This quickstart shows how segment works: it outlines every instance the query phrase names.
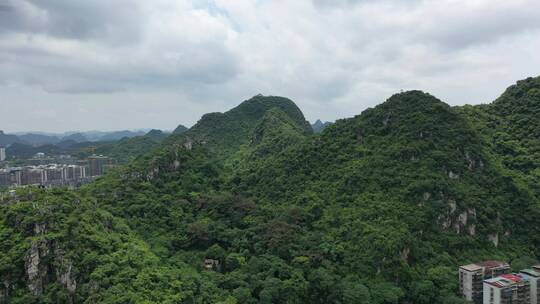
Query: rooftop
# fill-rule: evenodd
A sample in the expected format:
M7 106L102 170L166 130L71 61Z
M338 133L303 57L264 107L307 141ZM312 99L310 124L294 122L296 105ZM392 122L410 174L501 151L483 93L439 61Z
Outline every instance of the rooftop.
M528 281L528 278L522 276L518 274L504 274L500 276L490 279L484 280L484 284L485 283L489 284L498 288L503 288L511 286L521 282Z
M524 278L518 274L504 274L499 277L510 280L514 282L520 282L524 280Z
M477 263L478 265L489 269L503 267L509 267L509 264L505 262L493 260L489 260L483 262Z
M525 270L521 270L520 273L527 275L531 277L540 278L540 271L531 269L523 269Z
M492 260L487 260L489 261L485 261L477 263L465 265L459 267L461 268L468 271L477 271L483 269L483 268L488 269L492 269L504 267L505 268L510 266L509 264L505 262Z
M468 271L475 271L480 270L483 268L477 264L467 264L469 265L464 265L459 267L461 268Z

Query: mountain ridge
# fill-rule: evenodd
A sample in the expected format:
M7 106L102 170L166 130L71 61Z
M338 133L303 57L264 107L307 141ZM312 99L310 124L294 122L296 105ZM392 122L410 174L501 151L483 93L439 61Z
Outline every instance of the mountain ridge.
M216 112L203 115L199 121L189 129L179 135L175 134L169 140L174 141L176 137L182 140L187 137L197 142L201 142L211 149L218 149L229 150L234 149L249 140L249 136L257 124L259 120L263 118L267 111L273 108L277 108L281 110L303 129L306 134L311 133L311 127L298 107L289 99L283 97L258 95L244 101L237 106L223 113Z
M464 302L458 295L457 266L481 259L501 259L509 262L540 259L540 195L534 191L535 167L516 168L524 155L535 161L533 137L522 136L525 125L505 125L507 117L486 106L452 107L422 90L395 94L379 105L351 118L340 119L316 135L293 101L280 97L255 96L227 112L208 114L186 132L168 137L148 153L76 192L21 189L18 203L0 204L0 233L6 241L0 242L0 251L9 253L0 267L0 279L7 280L17 293L12 296L22 302L40 298L83 300L111 303L128 301L206 303L434 303L455 304ZM534 107L540 100L527 88L527 94L516 95L525 106L519 115ZM32 256L39 256L38 269L51 269L30 277L25 267ZM73 272L67 272L57 264L72 265ZM76 279L77 287L69 291L70 281ZM535 111L529 111L526 119L532 119ZM215 265L205 269L207 260ZM39 291L27 287L42 286ZM50 250L33 251L37 247Z

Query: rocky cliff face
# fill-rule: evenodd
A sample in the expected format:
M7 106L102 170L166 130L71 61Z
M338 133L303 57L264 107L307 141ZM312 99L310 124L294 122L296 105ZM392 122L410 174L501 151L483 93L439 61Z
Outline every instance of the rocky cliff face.
M52 282L57 282L63 286L73 295L76 289L77 283L72 271L73 265L71 261L66 256L65 252L57 242L49 240L46 236L47 230L46 224L35 223L34 226L34 240L31 241L31 245L24 258L25 264L25 268L27 279L27 286L31 293L36 296L40 296L48 284Z
M31 246L25 257L25 265L27 277L27 285L32 294L37 296L42 294L43 290L43 286L47 284L49 280L49 274L50 272L46 263L42 262L43 259L48 256L50 252L49 247L49 241L40 238L46 231L45 225L35 223L34 230L35 235L38 239L32 241Z

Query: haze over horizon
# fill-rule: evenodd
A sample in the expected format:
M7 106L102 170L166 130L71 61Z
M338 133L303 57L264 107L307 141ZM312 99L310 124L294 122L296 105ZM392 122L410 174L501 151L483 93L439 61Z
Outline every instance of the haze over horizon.
M466 0L424 1L321 0L275 1L224 0L206 1L133 0L105 1L0 0L0 88L2 116L0 128L7 133L35 130L50 132L77 130L129 130L149 127L170 130L181 124L192 126L204 113L225 111L256 94L285 96L296 102L309 120L329 121L354 115L385 100L397 91L415 89L423 90L452 105L487 103L492 101L517 80L540 74L540 2L532 0L502 1Z

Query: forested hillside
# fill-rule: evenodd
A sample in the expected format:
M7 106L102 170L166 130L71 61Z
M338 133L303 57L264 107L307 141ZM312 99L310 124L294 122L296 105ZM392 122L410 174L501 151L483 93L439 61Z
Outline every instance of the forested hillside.
M457 265L483 259L502 259L517 265L540 258L540 93L540 78L529 78L511 87L490 105L452 107L425 92L413 91L393 95L385 102L354 117L337 121L316 135L298 107L290 99L258 95L227 112L206 114L190 130L169 136L143 156L78 191L29 189L19 190L17 197L2 197L0 211L0 303L410 303L464 303L457 295ZM215 266L205 268L205 259Z

